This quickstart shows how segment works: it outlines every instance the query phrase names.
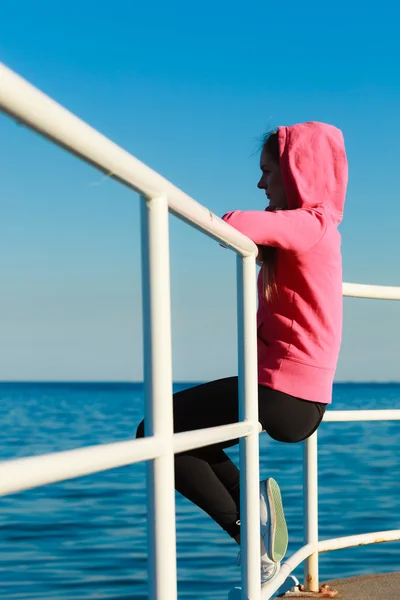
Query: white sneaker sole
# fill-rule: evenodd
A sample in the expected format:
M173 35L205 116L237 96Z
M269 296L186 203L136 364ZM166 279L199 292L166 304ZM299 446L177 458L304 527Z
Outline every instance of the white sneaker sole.
M286 553L288 544L288 532L285 518L280 490L277 483L273 478L269 478L265 482L261 482L265 489L262 490L267 501L268 517L267 526L268 530L268 548L266 547L267 554L272 561L277 563L280 562Z

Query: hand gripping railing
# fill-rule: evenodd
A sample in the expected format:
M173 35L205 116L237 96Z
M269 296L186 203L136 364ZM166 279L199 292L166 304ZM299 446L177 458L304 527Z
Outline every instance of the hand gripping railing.
M172 600L176 598L176 544L173 453L240 437L242 549L242 598L256 600L269 597L276 590L259 588L259 520L258 411L257 406L255 261L257 249L253 242L235 230L162 177L79 119L0 63L0 110L61 146L120 182L141 194L142 214L142 272L146 409L146 439L108 444L39 456L0 462L0 494L8 494L50 483L147 460L148 466L149 597L153 600ZM174 435L172 423L172 385L168 210L179 218L235 251L237 255L239 408L239 423ZM316 435L307 443L306 480L308 521L305 546L283 565L280 580L304 559L308 558L311 588L315 587L315 558L318 547L323 552L327 542L318 546L316 502ZM344 284L344 295L400 299L400 288ZM335 544L345 543L334 539Z

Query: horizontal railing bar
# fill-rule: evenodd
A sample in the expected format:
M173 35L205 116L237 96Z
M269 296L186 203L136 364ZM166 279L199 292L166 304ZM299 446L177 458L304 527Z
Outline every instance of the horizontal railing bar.
M394 420L392 421L400 420L400 409L386 409L382 410L332 410L325 413L323 420L325 422L345 422L368 421L383 421Z
M40 486L58 482L136 463L156 458L162 454L165 447L164 443L153 436L145 438L107 444L103 444L59 452L4 461L0 462L0 496L9 494ZM217 427L175 434L173 439L174 453L205 446L222 441L243 437L251 432L253 425L248 422L244 422Z
M348 536L320 541L318 545L318 552L320 553L363 545L396 541L400 540L400 530L391 530Z
M295 552L289 559L282 563L279 573L269 584L264 584L261 593L261 598L264 600L268 600L279 588L293 571L299 565L314 552L314 548L311 544L307 544Z
M250 421L246 421L227 425L180 433L174 434L174 452L176 453L207 446L213 444L238 438L243 437L251 433L253 426ZM258 423L254 425L259 430Z
M91 127L1 63L0 64L0 110L6 113L103 172L108 176L115 179L149 198L167 197L169 209L173 214L244 256L257 255L257 247L251 240L220 219L204 206L197 202L153 170Z
M323 418L323 422L351 422L374 421L395 421L400 420L400 409L385 409L381 410L330 410L326 412ZM260 430L260 432L264 432L264 430Z
M124 466L155 458L163 452L162 442L152 437L142 439L98 445L44 455L34 456L0 462L0 495L10 494L27 489ZM250 433L253 426L260 430L259 424L252 425L249 421L217 427L175 434L173 439L174 453L180 452L242 437ZM400 420L400 410L381 410L379 411L333 411L326 414L324 420L332 422L338 421L355 421Z
M400 286L383 286L352 283L343 283L342 290L343 288L343 295L349 297L372 299L393 300L400 300Z
M0 462L0 495L10 494L27 489L124 466L155 458L163 452L163 445L160 440L152 437L142 439L98 445L44 455L34 456ZM182 452L220 442L243 437L251 432L253 426L260 430L259 423L253 425L249 422L241 422L222 426L192 431L175 434L173 439L174 453ZM400 420L400 410L381 410L377 411L333 411L326 414L324 420L329 422L395 420Z
M400 540L400 530L384 531L350 536L320 541L317 548L319 553L348 548L363 545L396 541ZM269 599L279 588L293 571L299 565L313 553L314 549L311 544L307 544L294 553L288 560L282 563L279 575L269 584L265 584L262 589L261 597L265 600Z
M92 446L42 455L32 456L0 462L0 496L44 485L120 467L155 458L161 454L164 446L161 440L152 437L134 440Z
M400 540L400 530L389 530L379 532L356 535L320 541L317 548L319 553L337 550L352 547L377 543L382 543ZM262 599L267 600L276 592L286 579L295 569L299 565L314 552L314 548L311 544L307 544L294 553L288 560L281 564L281 568L278 576L269 584L263 586L261 595Z

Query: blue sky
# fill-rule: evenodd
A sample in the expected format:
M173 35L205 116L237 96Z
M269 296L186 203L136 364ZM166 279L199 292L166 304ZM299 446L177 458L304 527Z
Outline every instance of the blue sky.
M263 208L264 197L256 188L258 169L256 151L261 134L275 126L316 119L335 124L344 131L349 160L350 176L345 217L342 225L344 278L354 282L400 285L399 257L400 196L397 183L400 129L400 99L398 13L395 2L380 3L378 12L358 3L249 2L236 4L224 0L195 4L184 2L75 2L22 2L3 5L0 27L0 60L218 214L237 208ZM0 269L1 277L0 314L1 321L0 380L141 380L142 376L139 197L29 131L0 115L1 203ZM202 380L236 373L235 256L171 217L171 249L174 380ZM346 299L343 343L336 380L399 380L400 303Z

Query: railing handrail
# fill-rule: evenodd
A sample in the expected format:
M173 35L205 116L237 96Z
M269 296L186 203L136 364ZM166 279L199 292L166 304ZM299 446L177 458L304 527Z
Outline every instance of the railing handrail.
M16 119L97 168L111 178L115 179L139 193L149 198L166 197L170 211L181 219L228 246L243 256L257 255L257 247L250 239L236 230L159 174L117 145L5 66L0 62L0 110Z
M344 282L342 287L343 289L343 295L349 297L371 299L394 300L400 300L400 286L389 286L352 283L346 283Z

